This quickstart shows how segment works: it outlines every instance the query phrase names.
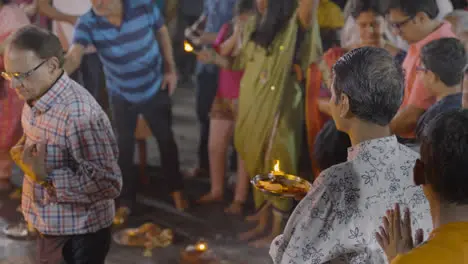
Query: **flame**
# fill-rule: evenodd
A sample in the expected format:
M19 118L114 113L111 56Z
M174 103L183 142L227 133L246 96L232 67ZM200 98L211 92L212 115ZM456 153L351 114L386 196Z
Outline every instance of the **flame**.
M184 50L187 52L193 52L194 50L193 46L189 43L186 41L184 41Z
M280 162L281 161L277 160L275 162L274 168L274 172L281 172L280 167Z
M201 242L196 245L196 249L199 251L203 251L207 250L207 245L205 243Z

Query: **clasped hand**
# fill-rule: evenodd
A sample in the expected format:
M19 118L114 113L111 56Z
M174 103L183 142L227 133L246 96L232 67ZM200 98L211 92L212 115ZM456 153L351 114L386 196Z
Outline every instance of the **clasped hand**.
M410 214L409 208L405 210L403 220L401 218L400 208L398 204L396 204L394 210L387 210L386 216L383 217L383 226L380 226L379 232L376 232L376 237L377 241L384 251L388 259L389 264L398 254L404 254L412 250L416 246L423 242L423 229L418 229L415 234L415 242L413 242Z
M23 170L27 176L31 178L35 181L44 181L47 177L45 162L46 154L46 143L37 143L25 147L24 145L20 146L16 146L11 152L22 151L20 162L22 164L18 164Z

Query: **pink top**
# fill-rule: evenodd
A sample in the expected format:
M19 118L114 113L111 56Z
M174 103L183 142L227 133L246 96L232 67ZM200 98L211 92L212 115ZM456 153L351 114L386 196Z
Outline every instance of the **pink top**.
M23 105L23 101L19 99L15 91L9 88L9 82L8 82L0 78L0 163L0 178L10 177L12 162L9 157L9 150L19 139L22 134L20 119ZM13 4L5 5L0 8L0 43L2 43L11 33L20 28L29 24L29 20L23 10ZM3 58L0 55L0 71L4 71Z
M408 52L402 66L405 71L405 89L404 98L401 108L409 105L426 110L433 104L435 103L435 98L423 85L422 81L417 76L417 72L416 68L420 65L420 54L421 50L425 45L434 40L446 37L457 37L452 31L450 23L444 21L443 24L436 30L423 39L416 43L410 45ZM414 131L413 133L399 136L407 138L414 138L415 136Z
M221 98L232 99L237 99L239 95L240 83L243 75L243 71L234 71L225 69L221 69L219 73L218 88L217 97ZM216 40L214 46L214 47L219 53L219 48L222 43L228 39L231 26L231 23L227 23L222 26L219 32Z

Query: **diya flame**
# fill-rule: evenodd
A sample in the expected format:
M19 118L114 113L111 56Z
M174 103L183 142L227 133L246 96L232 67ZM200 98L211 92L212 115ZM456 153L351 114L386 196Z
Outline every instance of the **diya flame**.
M187 52L193 52L194 50L193 46L189 43L186 41L184 41L184 50Z

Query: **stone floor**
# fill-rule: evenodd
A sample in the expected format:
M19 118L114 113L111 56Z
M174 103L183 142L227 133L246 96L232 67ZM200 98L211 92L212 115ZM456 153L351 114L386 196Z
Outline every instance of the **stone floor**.
M174 211L168 201L166 192L155 168L159 163L159 153L154 139L149 139L148 144L148 162L150 166L148 173L152 182L141 190L139 200L144 210L142 214L130 221L129 225L133 227L150 221L167 228L171 228L175 232L176 238L174 245L163 249L154 249L152 257L143 257L143 249L123 247L113 244L106 264L144 264L148 263L175 264L180 262L180 251L189 244L197 241L202 238L208 241L209 248L213 250L216 255L230 263L236 263L241 264L245 263L266 264L271 263L266 250L253 249L234 239L236 232L249 228L240 218L228 217L222 213L223 205L215 205L200 207L191 207L185 214ZM179 88L174 97L174 128L179 148L182 167L187 169L196 164L196 147L198 132L194 110L194 99L193 90L188 86ZM0 235L0 264L34 264L34 241L15 241ZM20 220L20 215L14 211L19 202L8 200L5 196L0 198L0 229L8 223ZM207 191L209 187L207 179L191 179L186 181L187 190L189 197L194 198Z

